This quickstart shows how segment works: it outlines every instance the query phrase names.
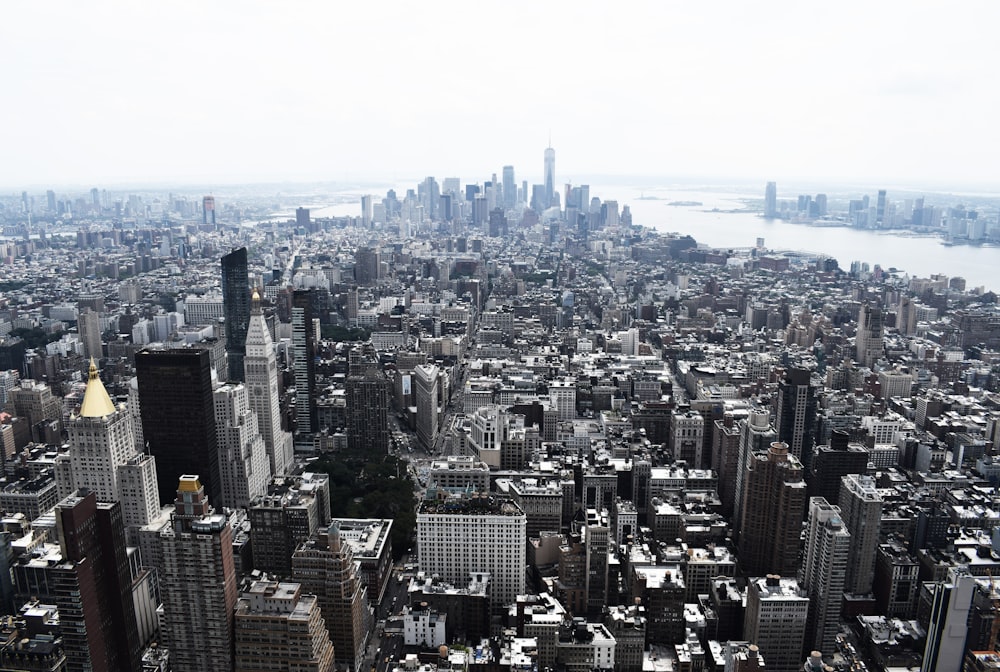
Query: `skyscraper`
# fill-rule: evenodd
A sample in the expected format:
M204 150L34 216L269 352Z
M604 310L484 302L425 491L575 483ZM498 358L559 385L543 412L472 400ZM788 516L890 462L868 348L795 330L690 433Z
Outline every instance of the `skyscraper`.
M160 503L172 501L171 487L182 475L197 470L207 475L204 479L205 488L216 501L222 501L213 395L210 354L207 350L190 348L168 349L146 349L136 353L135 362L143 436L150 453L156 458Z
M778 440L788 444L791 454L797 458L807 470L811 467L812 454L815 441L816 412L817 406L816 392L819 383L813 381L811 370L799 367L791 367L779 383L775 423L778 434Z
M470 496L454 496L443 502L424 500L417 507L417 543L420 550L420 569L429 575L437 574L446 582L456 585L466 585L473 572L485 572L489 574L489 592L492 608L501 609L525 592L526 516L514 502L484 494Z
M870 593L872 589L875 569L875 557L879 542L883 499L877 489L875 481L870 475L850 474L842 477L839 500L843 519L852 536L852 541L846 575L846 592L862 595Z
M98 375L96 364L91 360L87 388L78 414L71 415L68 426L72 480L71 489L84 488L95 493L98 500L104 502L116 502L120 500L117 477L119 467L131 457L135 449L131 425L131 418L124 408L120 409L114 405Z
M884 316L882 310L867 303L860 309L857 332L855 340L858 364L872 369L875 364L884 354Z
M759 451L766 451L771 444L777 439L777 434L770 424L770 413L765 409L758 408L751 410L747 419L741 422L738 455L735 467L734 482L734 497L733 501L734 513L734 531L738 534L742 531L743 500L747 474L750 466L752 453Z
M297 547L291 559L293 579L302 584L303 590L318 597L326 627L334 647L334 655L337 664L351 670L357 670L362 662L364 649L370 633L372 614L369 604L367 591L360 579L351 546L342 541L338 525L334 523Z
M301 672L331 672L334 668L334 647L327 633L317 596L303 593L299 583L281 583L269 581L255 581L237 602L234 623L236 651L234 672L257 672L264 669L286 669Z
M876 222L880 225L885 222L886 207L887 199L887 191L883 189L878 191L876 209Z
M292 343L294 354L294 364L296 423L295 429L296 435L304 438L313 435L317 430L315 387L315 345L312 304L312 290L294 290L291 313L292 320Z
M101 359L103 355L102 350L102 334L100 326L100 315L86 306L80 313L78 317L78 327L79 335L84 347L84 356L88 358Z
M234 644L233 621L237 597L237 579L233 555L232 531L225 516L213 512L203 486L196 475L182 475L177 480L175 510L171 522L160 534L164 570L161 576L161 589L163 613L161 634L163 642L169 650L171 667L176 672L224 671L233 669Z
M836 639L839 629L839 617L845 584L845 576L852 539L840 515L840 510L820 497L810 498L805 548L805 558L802 570L803 576L802 585L811 601L807 626L807 640L814 649L831 653L836 649Z
M216 223L215 201L214 196L208 196L203 197L203 223L208 224L215 225Z
M270 466L263 440L258 427L258 419L255 412L249 408L246 385L241 384L227 384L219 387L213 392L223 498L220 506L232 508L246 508L253 499L264 494L271 477Z
M746 608L744 619L744 640L757 643L768 672L797 672L802 666L809 600L795 579L770 575L751 579L748 586Z
M765 217L772 218L777 216L776 183L774 182L767 182L765 191L764 214Z
M438 432L440 396L439 368L434 364L416 365L413 371L413 393L417 411L416 427L418 438L425 448L433 448Z
M246 341L246 351L244 359L244 367L249 407L256 413L259 431L264 441L272 475L282 475L290 471L293 461L293 444L291 434L283 430L281 424L280 398L276 357L269 329L261 309L259 294L255 289L251 297L252 306Z
M223 256L221 260L222 270L222 287L225 318L226 348L228 363L228 380L241 381L245 378L243 362L250 314L250 291L249 287L247 251L245 247L241 247Z
M63 562L54 569L53 582L68 670L102 672L141 670L139 639L120 503L99 503L95 492L78 491L56 505L56 525Z
M772 573L788 576L794 575L798 567L799 538L806 501L806 486L801 463L789 451L788 445L782 442L773 442L766 452L756 451L752 453L743 493L742 520L739 542L739 558L742 571L748 576L760 576Z
M510 210L517 204L517 186L515 181L514 168L513 166L508 165L503 167L502 172L503 206L505 210Z
M544 157L544 209L553 206L555 192L555 150L550 146L545 150Z
M349 448L353 451L359 451L372 456L386 454L389 448L390 436L388 421L389 395L389 383L382 372L375 368L366 368L363 372L347 376L346 388L347 436Z

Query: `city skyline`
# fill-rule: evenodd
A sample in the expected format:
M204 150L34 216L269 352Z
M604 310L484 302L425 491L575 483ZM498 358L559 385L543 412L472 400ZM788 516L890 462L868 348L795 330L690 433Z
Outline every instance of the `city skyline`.
M0 57L18 66L10 69L1 138L7 157L0 185L175 182L216 183L399 178L413 174L488 174L479 157L495 157L496 167L515 165L520 178L542 183L543 166L537 150L548 138L561 155L557 184L599 174L788 181L797 179L989 186L998 182L990 151L999 138L988 113L998 102L989 82L998 47L988 32L999 10L989 3L968 3L946 11L930 4L909 5L904 17L893 6L817 8L781 3L761 9L732 4L722 10L647 4L612 8L555 5L491 14L486 32L455 3L438 4L433 11L397 3L330 9L223 4L176 8L54 4L10 8ZM15 26L45 25L45 41ZM610 33L611 40L580 39ZM420 73L434 73L433 88Z

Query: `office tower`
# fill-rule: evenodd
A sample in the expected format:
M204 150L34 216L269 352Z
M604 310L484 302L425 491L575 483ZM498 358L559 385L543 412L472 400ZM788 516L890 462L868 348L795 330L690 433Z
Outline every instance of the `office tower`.
M53 569L52 584L59 612L60 626L67 662L67 671L114 672L140 670L140 644L120 504L99 502L96 493L81 490L60 502L55 508L56 526L63 561Z
M550 146L544 151L544 199L543 208L552 207L554 201L555 191L555 150Z
M885 222L886 206L886 198L887 194L886 190L883 189L878 191L877 195L876 214L876 223L880 225Z
M791 454L798 459L807 470L810 468L815 438L815 433L817 402L816 394L819 381L814 382L810 370L798 367L791 367L785 372L785 376L779 383L779 388L777 397L775 426L778 433L778 440L788 444Z
M331 672L334 668L334 647L326 631L317 595L303 594L301 584L259 580L253 582L248 591L237 601L234 619L236 653L234 672L256 672L275 669L292 670L299 672Z
M219 387L213 392L222 496L220 507L235 508L246 508L254 498L265 494L271 476L269 462L263 439L260 433L256 413L249 408L247 386L228 384Z
M508 220L503 210L499 208L495 208L489 212L488 231L490 237L506 237L508 234Z
M967 565L948 568L947 580L927 584L924 589L930 591L931 602L926 642L920 672L958 672L963 669L962 665L969 633L969 618L973 597L976 590L976 577L970 575Z
M206 350L190 348L170 349L146 349L135 354L135 366L143 437L150 452L156 459L160 503L171 501L170 488L182 475L196 470L205 475L201 478L206 490L215 501L222 501L219 469L210 353Z
M370 229L372 226L373 202L373 196L366 194L361 197L362 220L361 223L363 229Z
M443 581L457 585L465 585L473 573L485 572L489 574L489 593L492 610L497 611L515 601L516 596L525 593L526 521L524 513L511 501L483 493L470 496L453 496L444 501L424 500L417 507L417 541L420 569L429 575L438 573Z
M131 418L124 408L116 408L98 375L96 364L91 360L88 382L79 413L70 417L68 429L70 449L71 489L84 488L95 493L100 502L120 502L117 476L119 467L133 455L135 448L132 430Z
M811 601L807 629L807 642L816 650L831 652L836 651L836 639L839 629L839 618L845 585L845 578L852 539L840 515L839 509L820 497L810 498L805 545L805 556L802 571L802 585Z
M767 182L765 191L764 208L764 216L770 218L777 217L776 182Z
M806 501L806 487L801 464L784 442L773 442L767 451L756 451L751 454L743 496L741 532L739 539L739 559L743 573L750 576L760 576L775 573L787 576L794 575L798 567L799 539Z
M225 317L226 350L228 362L228 380L242 381L244 376L244 367L243 363L251 306L248 271L247 249L242 247L232 251L221 258L222 274L222 288Z
M816 212L819 217L825 217L828 213L828 199L826 194L821 193L816 195L814 202L816 206Z
M155 460L153 456L141 453L133 453L125 462L119 465L117 472L117 480L127 538L131 545L135 545L134 540L139 528L151 523L160 513L158 485Z
M388 421L389 403L389 383L384 374L376 368L366 368L363 372L348 376L346 383L347 444L351 450L372 456L388 454L391 438Z
M842 477L839 500L842 517L853 538L847 567L846 592L862 595L870 593L873 585L875 559L879 541L883 500L877 489L875 481L870 475L851 474Z
M251 525L251 539L254 568L287 577L291 572L292 555L299 544L330 524L331 518L330 509L329 478L324 474L306 474L299 476L273 479L266 495L256 498L251 504L248 514Z
M360 247L356 249L355 258L355 280L359 286L371 286L378 282L380 275L380 267L381 263L379 249L371 247Z
M307 437L317 432L315 377L315 343L312 304L313 290L295 290L293 294L291 314L292 320L292 343L294 354L294 364L296 423L296 435Z
M758 408L751 410L747 419L740 422L740 436L737 462L735 466L735 477L733 505L734 509L733 522L735 531L738 536L742 530L744 495L747 474L751 463L751 456L756 452L766 451L777 438L777 434L770 424L770 415L766 409Z
M202 201L203 219L203 224L208 224L215 225L216 223L215 200L213 196L205 196Z
M44 428L51 425L57 434L62 429L62 404L60 398L53 394L49 385L30 379L21 380L20 386L10 390L8 394L8 405L14 408L13 415L27 419L31 432L33 442L45 442L42 435Z
M53 190L46 190L46 198L47 208L50 213L56 212L57 208L56 196Z
M517 202L517 186L515 180L514 167L509 165L503 167L502 172L503 201L504 209L509 210L513 208Z
M295 581L300 582L304 591L317 596L327 630L334 647L334 655L337 666L357 671L360 665L371 629L372 613L369 603L367 590L360 579L351 546L341 539L338 525L334 522L297 547L292 558L292 576Z
M100 323L100 317L98 313L93 311L89 308L84 308L80 313L78 317L78 328L80 340L83 344L84 354L84 358L101 359L103 355L102 350L102 333Z
M744 639L757 645L769 672L798 672L802 667L809 599L794 579L770 575L749 580L744 621Z
M866 303L860 310L856 338L857 361L861 365L872 369L875 364L884 354L884 315L882 311Z
M413 375L413 391L417 414L416 427L418 438L425 448L433 448L438 434L439 411L441 404L440 371L436 365L426 364L414 366Z
M704 439L704 417L696 411L686 410L675 410L671 417L671 427L668 445L668 450L675 461L684 460L690 468L701 468Z
M233 617L237 599L237 578L233 555L233 536L227 517L214 513L204 488L196 475L181 475L179 479L171 522L160 534L163 568L161 575L162 619L161 639L170 652L170 663L174 672L203 672L207 670L223 671L233 669Z
M608 568L610 528L607 511L599 512L593 509L587 509L587 521L584 530L584 538L586 558L586 578L585 585L587 605L586 610L590 616L599 616L608 603L609 574Z
M296 226L304 229L310 232L312 223L310 211L308 208L298 207L296 210Z
M811 469L807 476L810 497L824 497L830 504L843 506L840 501L841 485L841 478L849 474L862 474L867 471L870 455L869 451L864 445L850 442L849 434L843 430L836 429L831 432L829 444L815 447Z
M259 294L254 290L252 297L252 306L246 341L246 353L244 359L244 371L250 409L256 414L259 431L263 439L272 475L277 476L287 473L293 468L293 442L291 434L282 429L277 363L270 331L261 309Z

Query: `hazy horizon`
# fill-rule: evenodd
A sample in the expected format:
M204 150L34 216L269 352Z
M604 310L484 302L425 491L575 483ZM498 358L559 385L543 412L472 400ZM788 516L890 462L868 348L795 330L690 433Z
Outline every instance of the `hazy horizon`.
M372 181L397 183L428 175L478 181L507 165L515 166L517 181L540 182L543 150L550 140L556 151L556 183L581 183L593 176L632 176L713 183L837 184L992 191L1000 187L996 147L1000 146L1000 127L992 121L1000 102L992 71L1000 56L994 33L1000 9L995 3L840 3L824 6L796 3L683 5L647 2L620 4L510 2L493 8L452 1L428 5L394 2L327 5L216 2L149 5L57 0L8 6L0 33L0 57L7 66L0 122L0 185L11 190L68 186L213 185Z

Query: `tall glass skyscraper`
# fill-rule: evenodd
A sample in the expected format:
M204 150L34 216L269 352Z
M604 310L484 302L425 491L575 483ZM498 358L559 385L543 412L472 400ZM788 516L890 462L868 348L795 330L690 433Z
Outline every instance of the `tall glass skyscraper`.
M206 490L215 501L222 502L222 495L212 381L212 369L209 350L196 348L156 349L146 348L135 354L135 366L143 437L150 453L155 456L160 504L172 501L176 493L175 485L183 474L198 473Z
M246 350L246 340L250 316L250 292L249 288L247 251L245 247L241 247L223 256L221 260L222 270L222 287L226 337L226 347L228 363L228 379L234 381L244 381L244 366L243 361Z
M545 207L551 207L553 201L555 190L555 150L550 146L545 150L544 157L544 181Z

